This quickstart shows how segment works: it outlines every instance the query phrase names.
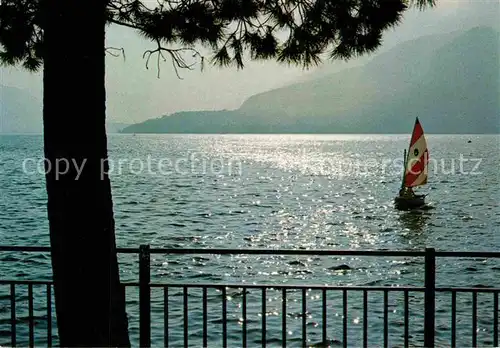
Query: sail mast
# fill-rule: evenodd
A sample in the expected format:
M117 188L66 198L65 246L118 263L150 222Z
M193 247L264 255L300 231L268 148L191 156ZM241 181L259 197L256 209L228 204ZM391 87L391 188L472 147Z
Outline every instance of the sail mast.
M416 117L416 118L413 130L412 131L412 135L410 138L408 149L408 153L406 149L404 151L404 166L403 173L401 189L405 187L405 179L408 161L409 153L410 155L410 150L411 148L413 135L415 131L415 126L418 122L418 117Z
M406 171L407 155L406 156L407 152L405 148L404 150L404 154L403 159L404 160L403 167L403 172L402 179L401 188L404 188L405 178Z
M408 153L406 149L404 151L404 158L403 156L404 161L403 168L403 172L401 188L404 188L405 186L405 179L408 161L409 153L410 155L410 150L411 148L413 135L415 131L415 126L418 122L418 117L416 117L416 118L413 130L412 131L412 135L410 138L410 140L408 148Z
M405 154L405 160L407 164L408 162L408 157L410 156L410 152L412 144L412 142L414 139L416 127L419 122L418 117L416 117L413 129L412 128L412 133L410 139L408 148L408 152L406 156ZM406 166L405 167L406 169Z

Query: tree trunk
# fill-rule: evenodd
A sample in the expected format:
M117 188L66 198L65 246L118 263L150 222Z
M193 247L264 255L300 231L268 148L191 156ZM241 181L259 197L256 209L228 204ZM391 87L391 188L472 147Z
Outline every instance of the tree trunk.
M120 284L116 249L110 180L101 164L107 160L107 142L105 128L105 0L44 0L45 29L44 34L45 49L44 64L44 107L43 112L49 223L56 310L60 345L72 347L83 346L130 346L125 308L125 291Z

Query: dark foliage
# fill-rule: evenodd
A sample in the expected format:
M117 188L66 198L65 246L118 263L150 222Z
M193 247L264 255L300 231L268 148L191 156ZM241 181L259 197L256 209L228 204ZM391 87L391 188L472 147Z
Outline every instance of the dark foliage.
M145 52L144 56L148 62L152 55L156 55L157 63L170 57L175 69L192 67L186 60L187 55L204 60L197 48L201 45L207 47L213 54L212 63L223 66L234 65L243 69L245 57L253 59L276 59L280 62L308 66L317 64L326 53L330 59L344 59L374 51L381 43L382 34L384 30L399 23L405 10L413 6L420 8L434 5L434 0L200 0L157 0L156 6L150 6L149 2L137 0L108 0L107 11L107 24L117 24L135 29L157 45L155 49ZM43 54L43 14L40 8L40 0L2 0L0 7L0 44L4 47L0 54L0 59L5 65L21 65L25 68L34 72L41 67Z

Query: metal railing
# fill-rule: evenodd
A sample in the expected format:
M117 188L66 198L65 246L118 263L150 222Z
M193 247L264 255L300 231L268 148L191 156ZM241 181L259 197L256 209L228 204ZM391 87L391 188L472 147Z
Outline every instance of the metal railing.
M289 304L293 302L291 296L298 295L301 308L297 316L300 321L300 344L305 347L308 343L308 291L315 291L321 294L321 324L320 345L329 345L331 341L329 337L331 330L329 326L328 297L331 293L340 293L342 328L341 342L336 342L347 348L350 341L348 326L348 312L349 294L361 294L359 306L363 312L361 326L363 347L369 347L369 308L368 293L378 292L383 294L382 340L384 348L389 346L389 293L403 293L403 340L405 348L410 345L409 323L410 319L409 300L412 293L423 293L423 347L432 347L436 346L436 293L451 293L451 325L449 346L455 347L457 342L457 293L472 293L471 346L477 346L478 320L478 294L492 294L493 325L491 343L495 347L499 346L498 299L500 288L486 287L436 287L436 258L491 258L500 259L500 252L454 252L436 251L432 248L428 248L423 251L404 251L324 250L225 249L173 249L151 248L147 245L141 245L140 248L118 248L118 254L138 254L139 268L139 282L123 282L126 288L138 288L139 346L149 348L152 344L152 307L151 294L154 289L162 291L163 309L163 334L164 346L169 346L171 337L174 333L170 328L169 317L174 311L171 307L172 289L179 288L182 300L174 303L179 306L177 327L182 326L182 345L187 347L190 343L191 328L195 319L201 320L201 339L203 347L209 346L209 337L213 330L209 331L208 315L214 313L208 309L209 300L208 291L213 288L219 291L220 295L215 302L220 305L220 318L222 346L228 347L228 325L233 325L228 319L228 307L227 292L235 289L240 297L241 317L238 321L239 345L247 348L249 337L248 326L249 304L255 309L255 302L249 302L250 292L260 292L260 344L265 347L269 342L269 336L267 312L268 296L272 291L281 302L281 312L280 339L275 337L273 342L285 347L289 339L287 336ZM261 284L173 283L151 283L151 254L270 255L319 256L400 257L413 257L424 258L424 286L352 286ZM34 346L33 286L46 286L47 322L46 344L52 346L52 281L28 281L0 279L0 285L10 285L10 323L11 345L16 346L17 342L16 331L16 285L28 285L28 336L29 346ZM30 247L0 246L0 252L51 252L49 247ZM201 292L201 313L191 313L189 296L195 289ZM255 329L252 334L255 342ZM234 343L234 333L231 338Z

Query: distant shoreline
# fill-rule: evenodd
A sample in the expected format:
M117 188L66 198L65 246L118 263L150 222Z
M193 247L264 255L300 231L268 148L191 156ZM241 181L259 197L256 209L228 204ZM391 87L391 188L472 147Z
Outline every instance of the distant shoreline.
M185 132L173 133L140 132L134 133L130 132L115 132L106 134L111 135L178 135L367 135L408 135L410 132L400 133L340 133L271 133L273 132L265 133L195 133ZM426 131L426 135L466 135L470 136L491 135L500 135L500 133L434 133ZM43 133L0 133L0 136L43 136Z
M167 135L165 134L174 135L407 135L411 132L397 133L389 133L391 132L383 133L361 133L357 132L347 133L306 133L277 133L273 132L265 133L251 133L247 132L235 133L203 133L199 132L195 133L186 132L170 133L160 132L162 133L152 132L134 132L136 133L128 132L120 132L115 134L132 135L142 135L146 134L151 135ZM426 131L426 135L469 135L473 136L482 135L500 135L500 132L492 133L434 133Z

